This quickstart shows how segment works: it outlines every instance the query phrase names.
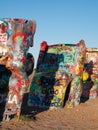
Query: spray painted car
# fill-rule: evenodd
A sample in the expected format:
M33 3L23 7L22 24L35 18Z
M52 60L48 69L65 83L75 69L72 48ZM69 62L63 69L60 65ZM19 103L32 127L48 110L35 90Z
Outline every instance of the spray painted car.
M3 19L0 19L0 66L0 73L2 73L1 77L0 78L0 94L3 94L7 93L7 99L5 107L4 116L4 120L9 120L11 115L17 113L18 117L20 115L21 109L21 105L23 100L23 96L24 94L27 90L29 82L28 79L28 75L32 73L33 69L34 61L33 55L29 53L28 54L29 47L32 47L33 45L33 38L35 33L36 25L34 20L16 19L7 18ZM3 70L5 66L6 69L1 71L2 68ZM9 89L4 89L4 92L3 89L4 87ZM1 88L3 92L1 93ZM3 68L2 66L3 64Z
M80 103L80 99L82 90L82 76L84 63L86 52L85 44L83 40L76 44L58 44L48 45L45 41L41 43L39 56L36 69L34 76L32 80L31 87L29 95L28 104L30 106L38 106L47 108L51 107L56 108L61 108L64 106L65 102L65 98L69 98L67 100L67 108L72 107Z
M88 100L90 98L96 98L98 95L98 48L87 48L86 51L86 63L84 65L83 80L83 86L82 99L84 99L84 101Z

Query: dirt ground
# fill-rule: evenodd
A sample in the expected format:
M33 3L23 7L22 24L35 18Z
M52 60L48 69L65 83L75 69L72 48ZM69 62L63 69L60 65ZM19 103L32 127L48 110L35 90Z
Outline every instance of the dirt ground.
M69 109L65 107L61 109L46 109L48 110L37 108L28 108L28 110L22 112L27 115L24 116L21 116L20 121L19 120L18 122L16 117L11 120L9 121L11 122L1 122L0 125L0 130L98 130L98 98L94 99L91 99L87 101L84 103L82 103L78 106L74 108ZM30 117L30 119L29 121L27 117ZM23 118L24 117L26 118Z

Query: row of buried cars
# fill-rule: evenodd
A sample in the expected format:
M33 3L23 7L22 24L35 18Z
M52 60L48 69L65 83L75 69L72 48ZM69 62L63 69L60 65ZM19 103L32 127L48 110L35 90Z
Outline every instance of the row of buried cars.
M65 106L66 104L67 108L71 108L81 103L86 101L90 98L96 98L98 94L98 49L96 48L86 48L85 44L83 40L82 39L79 43L75 44L58 44L48 45L45 41L41 43L39 55L34 75L32 79L32 81L30 85L30 90L28 98L28 103L27 101L28 106L36 106L44 108L52 108L50 107L57 108L61 108ZM0 65L0 109L1 109L3 113L6 108L6 101L8 101L8 97L7 96L9 92L9 80L11 75L11 71L7 69L6 69L5 65ZM12 115L16 113L16 110L14 113L13 110L19 101L14 101L18 99L14 93L11 104L14 104L13 107L11 106L10 112L8 112L8 115ZM33 70L32 68L30 72ZM6 119L9 120L10 118ZM4 109L1 108L3 107Z
M90 98L96 98L98 94L98 48L87 48L83 40L79 41L79 43L75 44L69 44L63 43L48 45L46 41L43 41L40 45L40 49L36 67L34 75L31 82L29 82L28 76L30 76L33 71L34 63L34 59L32 54L28 53L28 49L33 46L33 38L35 31L36 27L35 22L31 20L15 19L0 19L0 120L5 120L9 121L15 113L19 117L21 112L21 108L25 109L25 106L22 108L22 105L24 101L24 94L28 92L29 85L30 85L30 89L27 103L27 107L34 106L45 108L61 108L65 106L65 105L69 108L71 108L83 102L84 102Z

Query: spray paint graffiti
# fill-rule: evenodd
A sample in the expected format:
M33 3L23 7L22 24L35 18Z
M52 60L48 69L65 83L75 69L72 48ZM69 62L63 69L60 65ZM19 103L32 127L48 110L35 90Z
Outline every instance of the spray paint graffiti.
M81 78L83 70L84 58L86 53L85 49L85 45L84 41L80 41L79 43L73 45L69 44L59 44L48 46L46 42L42 42L41 45L40 51L35 74L31 84L31 90L29 95L28 104L30 106L50 107L54 107L59 108L63 107L64 103L64 100L67 88L70 82L72 82L71 87L71 89L68 100L68 106L72 107L76 104L79 104L80 102L80 98L82 89Z
M35 33L36 27L35 21L31 20L19 19L14 19L6 18L4 19L0 19L0 49L2 50L0 54L0 64L6 65L5 66L6 68L11 71L11 74L7 86L9 89L9 91L5 108L4 116L5 115L17 114L17 110L19 114L21 111L21 105L23 100L23 96L26 91L27 91L29 82L28 79L29 74L31 74L33 70L34 64L34 59L32 54L28 53L29 47L32 47L33 45L33 38ZM7 117L7 121L8 120L11 118Z
M98 95L98 48L87 48L86 53L86 63L84 65L83 80L83 88L82 97L84 100L85 101L89 99L90 98L96 98Z

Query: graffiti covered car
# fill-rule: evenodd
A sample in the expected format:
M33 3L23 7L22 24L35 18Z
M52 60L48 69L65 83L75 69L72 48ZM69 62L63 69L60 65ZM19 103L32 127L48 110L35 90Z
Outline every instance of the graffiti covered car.
M67 103L68 107L72 107L80 103L80 98L82 90L82 76L83 68L85 57L86 51L85 44L83 40L82 39L79 43L75 44L58 44L48 45L45 41L41 43L39 56L36 69L34 76L32 80L30 92L28 101L28 105L31 106L49 107L61 108L64 106L65 102L65 97L68 96L68 98ZM69 85L70 87L71 85L69 95L68 93Z
M3 95L8 94L6 100L4 100L6 103L6 105L2 107L4 107L4 114L6 117L4 118L8 120L10 119L10 115L15 114L19 111L19 115L21 111L21 106L23 99L24 92L27 90L29 81L28 80L28 76L33 70L33 61L34 63L33 54L32 56L28 53L29 47L32 47L33 45L33 39L35 32L36 28L36 24L34 20L17 19L13 18L3 18L5 19L0 19L0 95L2 95L2 98L6 96ZM28 65L31 64L31 67ZM2 100L3 102L3 99Z
M89 99L90 98L96 98L98 95L98 48L86 48L86 63L84 64L83 79L83 86L82 99L85 101Z

